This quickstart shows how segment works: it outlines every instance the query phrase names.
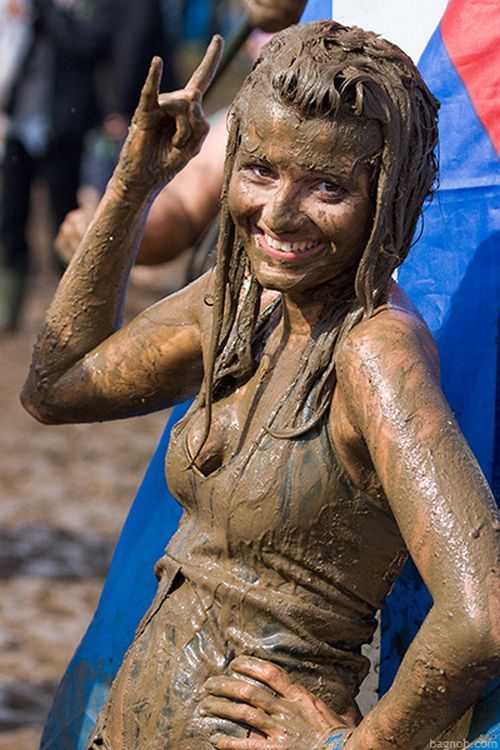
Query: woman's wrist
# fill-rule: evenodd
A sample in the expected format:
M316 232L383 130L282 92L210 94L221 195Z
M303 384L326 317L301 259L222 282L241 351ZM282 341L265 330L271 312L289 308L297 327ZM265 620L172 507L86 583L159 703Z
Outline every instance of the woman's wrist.
M354 730L353 728L345 727L333 727L326 732L318 741L314 746L312 750L339 750L344 747Z
M144 179L144 171L140 174L132 175L121 169L118 163L108 184L118 196L124 200L141 203L150 199L160 191L156 185L150 184Z
M156 196L160 192L159 188L153 185L148 185L143 179L139 178L135 179L121 174L119 168L117 167L107 187L107 191L112 191L116 198L125 203L131 208L135 207L140 208L153 201Z

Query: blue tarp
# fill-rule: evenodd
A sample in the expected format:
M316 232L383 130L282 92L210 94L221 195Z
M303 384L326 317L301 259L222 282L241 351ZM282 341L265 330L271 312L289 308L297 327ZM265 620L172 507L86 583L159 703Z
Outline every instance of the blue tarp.
M500 229L500 184L499 160L493 143L477 114L469 93L453 64L438 27L418 64L427 83L441 103L440 120L440 186L433 203L425 212L423 234L400 271L399 281L420 310L437 341L441 362L443 390L472 449L490 483L500 470L500 457L498 411L495 406L498 390L500 295L499 233ZM382 612L382 631L380 693L384 693L391 683L404 653L433 602L414 565L410 562L395 586ZM477 707L469 739L475 738L488 727L492 747L500 735L500 690L491 688Z

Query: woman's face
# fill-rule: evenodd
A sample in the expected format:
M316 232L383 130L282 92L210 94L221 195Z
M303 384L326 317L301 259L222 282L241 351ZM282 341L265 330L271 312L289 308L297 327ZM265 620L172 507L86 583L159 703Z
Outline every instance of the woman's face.
M242 139L233 170L228 193L228 206L258 281L262 286L291 294L304 293L329 281L358 263L371 229L372 208L369 171L359 163L366 158L367 148L355 125L348 125L342 120L337 123L318 118L304 120L291 109L270 98L254 101L241 127Z

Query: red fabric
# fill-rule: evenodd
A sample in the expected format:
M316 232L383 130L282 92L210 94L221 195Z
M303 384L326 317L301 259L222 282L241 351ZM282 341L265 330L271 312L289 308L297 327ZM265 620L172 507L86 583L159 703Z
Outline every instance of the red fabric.
M458 73L466 86L479 118L488 132L498 152L500 152L500 10L498 0L451 0L442 19L441 26L442 37L448 53Z

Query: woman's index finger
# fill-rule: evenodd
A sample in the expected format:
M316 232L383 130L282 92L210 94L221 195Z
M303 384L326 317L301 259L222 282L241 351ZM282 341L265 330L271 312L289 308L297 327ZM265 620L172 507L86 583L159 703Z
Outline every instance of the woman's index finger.
M198 90L203 94L206 92L214 76L220 61L224 44L223 38L219 35L214 35L208 47L202 60L190 78L185 88L192 91Z
M253 657L240 656L231 661L230 667L236 672L256 679L279 694L287 697L287 692L291 686L295 687L284 669L268 661Z
M147 77L141 91L140 100L140 104L143 110L148 111L154 109L157 105L159 90L163 69L163 60L158 56L154 56L151 62Z

